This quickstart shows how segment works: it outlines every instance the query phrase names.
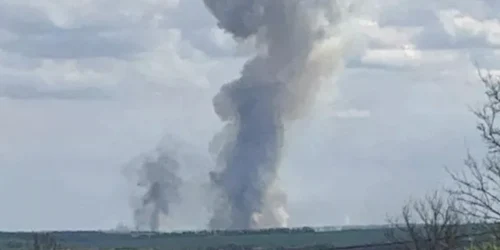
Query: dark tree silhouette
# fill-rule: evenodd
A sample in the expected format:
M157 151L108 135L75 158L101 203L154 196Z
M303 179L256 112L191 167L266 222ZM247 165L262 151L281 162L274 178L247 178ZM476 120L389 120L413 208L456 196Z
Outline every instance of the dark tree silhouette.
M34 250L55 250L59 249L59 246L56 240L51 234L47 233L34 233L33 236L33 246Z
M480 161L476 160L469 151L465 161L466 171L454 172L448 171L456 185L448 191L457 199L460 204L460 212L485 226L487 230L491 231L498 240L500 236L498 224L500 221L500 128L497 123L497 118L500 113L500 79L490 73L483 75L478 71L481 80L485 87L485 91L486 101L481 108L473 109L472 112L478 118L477 128L488 149L486 156Z
M459 245L458 238L462 233L462 226L464 222L462 215L456 212L457 207L456 200L449 196L443 197L440 193L436 191L423 199L410 201L404 206L400 215L394 219L389 219L391 227L386 232L386 238L391 243L395 243L395 249L416 250L445 250L454 249Z

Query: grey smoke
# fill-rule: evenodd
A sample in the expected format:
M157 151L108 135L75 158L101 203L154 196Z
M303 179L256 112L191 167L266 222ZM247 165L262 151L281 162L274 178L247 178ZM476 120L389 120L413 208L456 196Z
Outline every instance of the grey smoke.
M153 153L145 156L141 156L130 164L128 170L127 174L129 178L140 190L138 201L133 205L134 213L134 219L136 230L144 230L159 231L161 223L161 216L169 216L171 208L171 204L180 201L179 190L182 181L178 174L180 164L173 152L161 147L157 147Z
M323 81L328 80L341 62L341 55L343 42L338 35L338 29L342 19L341 9L336 0L203 0L206 6L217 20L220 27L233 35L236 40L254 39L257 55L246 63L239 79L224 85L213 100L215 113L226 123L225 129L214 138L211 149L218 154L217 162L219 168L210 174L212 184L220 194L213 216L209 223L210 228L247 229L286 226L286 194L280 190L277 182L279 166L285 143L285 130L287 123L304 115L310 107L313 100Z

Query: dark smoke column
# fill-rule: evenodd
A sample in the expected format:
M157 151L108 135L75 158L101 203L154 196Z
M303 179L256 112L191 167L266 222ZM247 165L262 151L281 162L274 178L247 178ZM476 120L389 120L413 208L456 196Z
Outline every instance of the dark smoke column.
M212 175L212 182L223 190L225 197L229 203L229 210L215 216L211 224L217 224L221 216L229 215L229 225L224 226L211 225L218 228L241 229L255 228L259 226L253 215L261 213L264 206L266 196L269 189L274 183L277 176L277 169L283 144L284 128L282 119L277 109L276 96L279 92L280 83L263 83L259 85L245 85L246 78L225 87L214 100L216 111L223 120L227 119L236 125L238 130L235 138L230 138L226 145L226 152L220 155L222 165L226 165L222 172ZM229 114L223 114L223 108L228 106L235 107L234 113ZM230 98L229 103L222 104L220 98Z
M182 181L178 174L180 165L174 153L159 146L155 151L148 155L139 157L125 166L124 173L136 188L140 189L139 197L134 197L139 199L138 203L133 204L135 229L141 231L146 230L155 231L159 231L162 216L166 217L170 216L171 205L180 201L179 190Z
M246 63L238 80L224 85L213 101L215 113L228 124L222 134L225 143L219 150L218 160L219 170L211 173L211 181L221 194L218 206L210 223L210 228L225 229L249 229L286 226L284 210L286 198L277 188L278 169L283 149L286 122L301 116L307 109L320 85L321 81L330 77L340 59L340 44L334 38L334 29L340 18L336 0L204 0L205 4L218 21L219 26L239 39L255 39L260 53Z

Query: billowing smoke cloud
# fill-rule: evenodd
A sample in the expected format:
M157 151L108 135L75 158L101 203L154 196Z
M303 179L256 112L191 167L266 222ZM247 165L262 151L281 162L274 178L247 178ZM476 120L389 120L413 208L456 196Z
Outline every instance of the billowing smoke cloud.
M254 39L258 54L244 65L240 78L223 86L213 100L215 112L227 124L224 130L214 138L213 147L217 147L217 140L223 140L222 146L216 149L218 156L219 169L211 174L212 183L221 194L210 223L210 228L247 229L286 226L286 195L277 187L278 169L283 151L285 128L286 123L304 115L310 107L315 95L324 80L328 80L341 62L342 42L338 35L339 24L342 19L341 8L335 0L204 0L205 4L218 21L220 27L230 33L238 40Z
M138 187L140 191L133 205L134 215L134 219L136 230L144 230L159 231L162 216L166 217L170 214L171 204L180 201L179 190L182 181L178 175L179 163L174 153L160 146L151 154L142 156L135 160L127 166L127 170L126 174L130 181Z

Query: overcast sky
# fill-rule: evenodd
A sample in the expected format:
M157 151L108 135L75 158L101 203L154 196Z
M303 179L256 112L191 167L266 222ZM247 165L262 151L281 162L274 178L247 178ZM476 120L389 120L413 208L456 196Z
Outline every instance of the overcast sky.
M209 162L208 141L223 126L213 112L211 98L222 84L238 76L242 64L251 54L251 48L235 44L229 35L222 32L199 0L96 0L74 1L44 0L0 0L0 201L0 230L73 229L109 229L120 223L132 225L132 217L128 202L130 191L121 170L133 157L153 149L167 133L172 135L181 146L183 165L182 174L187 183L183 188L184 202L174 207L169 229L203 228L208 220L203 192L208 171L213 167ZM281 181L289 196L290 226L343 224L348 217L351 224L383 223L387 214L395 214L410 196L417 197L446 183L445 167L460 170L467 146L481 157L482 144L475 130L475 121L468 108L482 102L482 86L477 79L473 62L478 62L482 68L500 71L500 1L486 0L413 1L401 0L372 0L364 13L353 26L355 36L346 60L346 66L320 95L317 108L307 118L295 123L288 132L288 145L281 171Z

